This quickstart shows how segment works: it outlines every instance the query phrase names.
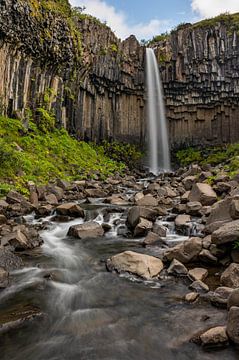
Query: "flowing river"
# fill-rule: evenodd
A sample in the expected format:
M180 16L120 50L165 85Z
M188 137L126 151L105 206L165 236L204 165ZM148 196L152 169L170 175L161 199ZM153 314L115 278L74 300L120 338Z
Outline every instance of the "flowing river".
M232 347L216 352L206 352L189 340L194 333L209 327L225 323L226 311L212 307L209 303L186 304L182 298L188 291L188 280L164 276L161 280L143 281L133 276L120 275L107 272L104 261L112 255L128 249L155 254L161 250L155 246L150 252L142 247L139 240L128 239L122 235L117 235L124 227L126 214L99 202L95 204L85 205L88 220L94 218L101 223L106 209L109 213L107 216L112 228L103 238L82 240L70 238L66 234L71 225L83 222L82 218L67 222L53 222L50 217L36 220L33 215L26 217L26 221L45 225L45 230L41 231L45 244L40 248L22 255L25 263L25 268L11 273L11 286L0 293L0 317L8 309L33 306L39 308L44 315L26 324L19 329L12 330L0 335L0 351L2 360L134 360L184 360L188 359L201 360L229 360L238 358L238 351ZM168 241L182 240L169 232Z

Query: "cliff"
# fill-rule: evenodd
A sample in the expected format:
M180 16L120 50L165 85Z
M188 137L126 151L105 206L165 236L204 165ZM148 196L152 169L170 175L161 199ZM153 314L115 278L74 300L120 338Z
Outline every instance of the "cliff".
M156 51L161 70L164 86L167 111L167 115L169 122L171 143L175 148L186 144L201 145L213 145L238 141L239 137L239 14L232 15L222 15L216 18L203 21L194 25L188 24L179 27L168 36L153 45Z
M108 27L91 17L85 16L70 8L67 0L52 0L48 1L28 0L0 0L0 103L1 113L13 117L21 118L27 123L29 117L36 116L39 122L44 120L42 116L48 117L55 114L58 125L62 125L79 138L98 141L104 138L112 138L124 141L142 143L144 136L144 106L143 95L144 73L143 67L144 57L144 51L133 35L122 43Z

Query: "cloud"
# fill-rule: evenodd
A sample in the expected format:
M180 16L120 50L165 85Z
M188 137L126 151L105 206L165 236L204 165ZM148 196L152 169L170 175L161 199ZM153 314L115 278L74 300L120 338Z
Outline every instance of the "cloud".
M153 19L146 23L138 23L130 25L127 17L125 13L108 4L103 0L70 0L70 3L74 6L85 6L86 8L85 12L100 19L102 22L106 22L119 38L124 39L132 34L134 34L139 40L152 38L154 36L161 33L166 30L169 26L170 21L165 20Z
M202 17L212 17L218 15L222 13L229 12L233 13L234 12L239 12L239 0L192 0L191 4L192 10L199 14Z

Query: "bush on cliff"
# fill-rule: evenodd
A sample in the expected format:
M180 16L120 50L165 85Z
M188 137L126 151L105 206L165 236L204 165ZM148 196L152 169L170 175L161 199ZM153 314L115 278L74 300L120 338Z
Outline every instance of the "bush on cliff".
M26 185L28 181L32 181L43 184L58 178L71 180L92 177L96 174L102 178L109 176L117 172L121 172L126 168L122 162L118 162L105 155L101 147L93 146L84 142L80 142L71 137L64 129L56 129L47 132L39 130L33 122L29 123L28 129L25 129L20 121L15 119L10 119L0 116L0 195L13 186L22 192L26 192Z

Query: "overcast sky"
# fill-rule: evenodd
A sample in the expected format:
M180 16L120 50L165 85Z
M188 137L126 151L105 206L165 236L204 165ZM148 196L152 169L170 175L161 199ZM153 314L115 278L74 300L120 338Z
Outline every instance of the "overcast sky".
M85 14L86 12L98 18L102 21L107 23L119 38L123 39L134 33L139 40L144 39L149 39L156 35L169 30L178 24L184 22L194 22L204 18L211 17L226 12L239 12L239 0L69 0L73 6L86 6Z

